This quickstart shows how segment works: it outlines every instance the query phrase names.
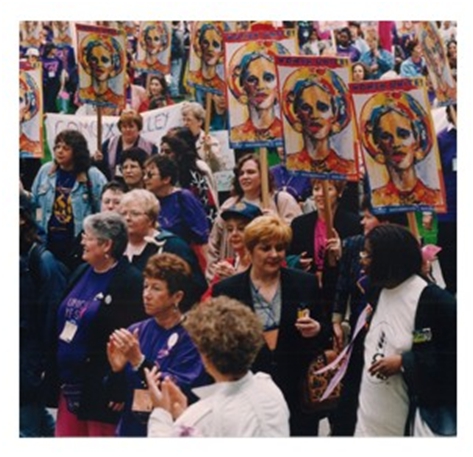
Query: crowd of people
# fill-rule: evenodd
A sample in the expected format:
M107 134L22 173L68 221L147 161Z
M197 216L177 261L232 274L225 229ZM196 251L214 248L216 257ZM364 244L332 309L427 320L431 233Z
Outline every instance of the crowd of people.
M288 172L282 159L269 169L256 149L236 149L232 192L219 192L215 176L222 153L218 139L205 130L206 110L195 89L185 81L192 22L173 21L170 74L143 72L136 63L137 36L129 35L127 62L115 63L127 67L127 107L108 112L118 116L118 133L92 152L82 132L64 128L54 137L52 156L34 166L22 157L20 164L20 437L163 437L167 436L246 437L318 436L320 419L328 418L330 436L456 436L457 385L456 312L456 105L438 108L434 91L431 104L442 116L437 136L448 207L446 214L424 213L425 225L414 230L405 213L379 214L366 182L315 179ZM299 27L300 54L345 56L350 59L353 82L428 74L413 23L407 22L351 23L331 34L314 23L282 23L287 27ZM19 56L43 67L44 113L95 114L79 102L77 68L72 43L56 44L54 33L63 23L42 23L40 41L27 40L30 23L23 25ZM404 168L391 157L387 136L394 140L408 130L421 137L423 126L403 116L402 103L413 103L407 94L394 106L381 107L373 116L374 134L365 140L373 160L383 160L395 185L408 169L420 186L419 201L428 203L429 190L415 174L414 163L424 159L427 149L413 153L412 163ZM313 359L329 349L339 352L353 343L338 402L327 412L308 412L301 403L301 384ZM143 112L183 101L182 122L154 144L142 136ZM200 53L207 64L199 72L205 76L222 45L221 27L201 27L198 32ZM251 92L252 65L268 63L259 55L249 59L240 79L256 123L265 120L257 91ZM438 24L453 73L456 79L456 28L448 20ZM323 99L333 107L331 96L314 83L299 88L298 98ZM303 124L305 149L329 150L318 132ZM437 228L434 249L416 234L431 229L433 219ZM243 126L236 126L235 138L259 139ZM402 190L382 189L389 198L401 198ZM367 317L360 332L356 332L360 316ZM56 103L61 92L67 106ZM356 166L350 161L343 172Z

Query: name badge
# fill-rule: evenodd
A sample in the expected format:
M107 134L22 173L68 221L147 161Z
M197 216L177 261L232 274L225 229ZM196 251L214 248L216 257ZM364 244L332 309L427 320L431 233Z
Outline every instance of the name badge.
M457 159L456 157L452 159L452 170L456 172L457 170Z
M65 325L59 337L62 341L69 343L72 341L77 331L78 327L76 324L70 321L66 321Z

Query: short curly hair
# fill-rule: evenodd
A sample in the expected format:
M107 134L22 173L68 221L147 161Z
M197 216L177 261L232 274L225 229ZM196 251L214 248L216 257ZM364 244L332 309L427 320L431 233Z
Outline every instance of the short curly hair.
M200 304L188 313L183 324L200 353L207 358L210 362L222 375L243 375L249 370L264 342L262 325L255 313L248 307L236 300L225 296L220 296Z
M144 278L161 280L166 283L168 289L171 294L181 291L186 295L191 281L191 270L189 264L180 257L174 254L165 252L163 253L154 255L149 258L143 272Z

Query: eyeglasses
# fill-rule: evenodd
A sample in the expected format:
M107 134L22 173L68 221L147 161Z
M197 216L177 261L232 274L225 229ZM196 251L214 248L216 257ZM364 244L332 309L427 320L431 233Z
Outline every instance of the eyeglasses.
M371 254L369 253L365 250L361 251L360 250L359 256L361 260L365 260L366 259L371 258Z
M124 217L138 218L139 216L146 215L146 213L135 210L131 210L129 211L120 211L120 214Z

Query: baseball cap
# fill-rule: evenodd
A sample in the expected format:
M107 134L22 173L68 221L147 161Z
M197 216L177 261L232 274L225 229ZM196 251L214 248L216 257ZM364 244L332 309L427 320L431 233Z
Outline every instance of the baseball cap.
M244 218L250 221L259 216L263 214L259 207L250 203L245 202L241 201L230 207L221 212L221 216L225 221L233 217Z
M39 50L36 48L30 47L26 52L26 56L34 56L39 57Z

